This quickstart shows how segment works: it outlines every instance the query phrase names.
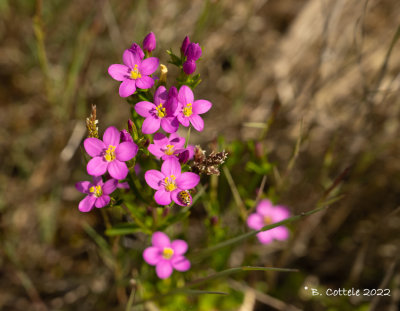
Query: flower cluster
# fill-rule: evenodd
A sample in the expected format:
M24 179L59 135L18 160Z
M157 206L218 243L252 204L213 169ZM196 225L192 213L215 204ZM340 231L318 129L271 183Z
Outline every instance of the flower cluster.
M227 152L213 152L207 156L202 149L188 144L188 140L177 134L180 126L201 132L205 128L202 116L211 109L213 103L204 99L196 99L193 91L200 81L200 75L190 76L196 71L196 63L202 55L202 49L198 43L192 43L186 36L181 46L181 57L176 56L172 51L167 51L171 58L170 63L179 67L181 73L174 84L167 88L167 66L160 64L159 58L151 56L156 47L156 36L151 32L145 37L141 46L135 42L123 52L122 59L123 64L113 64L108 67L108 74L114 79L120 82L119 95L124 98L128 98L128 102L131 106L132 120L128 119L128 130L119 130L112 126L106 128L101 141L99 137L95 106L87 120L88 136L83 143L85 150L90 157L86 167L88 174L92 176L93 181L83 181L76 183L76 188L87 196L79 203L79 211L88 212L94 208L106 207L111 201L111 194L118 188L129 190L129 186L125 179L128 175L132 177L135 171L137 176L146 166L140 168L136 160L150 157L159 165L159 169L150 169L144 172L144 179L148 186L154 190L154 200L157 205L167 206L164 211L170 209L173 204L189 207L193 202L191 191L200 183L200 174L219 175L219 168L227 158ZM173 271L188 271L192 263L184 256L189 246L184 240L171 240L165 233L158 231L151 236L152 245L144 250L143 257L146 262L155 267L157 276L162 279L170 277ZM262 200L257 207L257 212L250 215L247 221L249 227L258 230L267 224L281 221L289 216L288 210L280 206L275 207L267 200ZM282 226L269 231L258 233L259 240L265 244L275 239L282 240L288 238L288 229ZM114 194L115 207L124 201ZM148 199L134 193L135 197L148 204ZM130 183L132 190L137 190L134 183ZM160 76L156 77L156 71L160 67ZM185 164L193 159L192 163Z

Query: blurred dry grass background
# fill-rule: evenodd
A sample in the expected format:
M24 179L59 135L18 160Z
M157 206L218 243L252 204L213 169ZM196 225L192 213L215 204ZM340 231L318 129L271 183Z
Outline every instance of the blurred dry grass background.
M85 134L84 121L92 103L97 105L101 129L112 124L122 126L130 111L117 92L118 84L107 75L108 64L120 62L122 51L134 41L140 42L147 32L152 31L157 35L157 55L165 64L167 55L162 51L172 47L177 52L185 34L203 46L203 56L199 68L204 82L199 86L197 96L214 102L213 110L207 115L205 132L193 136L194 141L206 143L221 134L229 140L258 138L263 135L262 125L273 116L274 120L264 141L272 158L283 171L289 161L303 121L302 142L297 160L281 191L281 200L295 212L309 210L329 184L348 167L350 171L341 189L347 196L326 213L313 216L299 223L288 254L281 260L307 272L310 276L307 282L333 287L377 288L385 278L392 291L390 299L374 302L370 310L398 310L400 298L400 282L398 262L400 239L400 214L398 209L400 198L400 142L398 135L400 122L400 58L398 38L400 34L400 2L396 0L327 0L169 1L61 0L48 1L2 0L0 4L0 104L0 194L0 310L95 310L115 310L115 296L106 290L113 277L100 256L92 239L86 235L81 223L86 222L102 230L100 215L83 215L78 212L77 203L81 196L72 185L85 177L78 145ZM307 299L298 294L287 300L301 308ZM259 303L259 310L271 310ZM323 306L312 306L317 310L325 310Z

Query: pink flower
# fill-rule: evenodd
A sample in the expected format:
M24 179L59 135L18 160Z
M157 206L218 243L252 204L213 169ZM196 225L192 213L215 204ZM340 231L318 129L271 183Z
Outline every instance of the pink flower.
M121 180L125 178L129 172L125 162L130 160L137 154L138 148L135 143L128 141L120 143L120 132L116 128L111 126L112 127L107 128L103 136L103 141L96 138L87 138L84 142L85 151L93 158L87 163L87 171L90 175L97 176L102 176L107 170L112 178Z
M183 70L185 74L189 75L196 71L196 62L193 60L188 60L183 63Z
M169 205L172 200L177 204L183 206L189 205L187 203L182 201L181 198L182 193L188 193L186 190L192 189L199 183L200 179L199 175L191 172L187 172L181 173L181 167L178 158L169 158L162 163L161 172L156 170L150 170L145 173L145 180L150 187L156 190L154 198L158 205ZM192 201L189 193L189 200Z
M154 135L154 143L149 145L148 149L150 153L152 153L156 158L160 159L165 160L172 157L177 157L183 152L188 150L190 157L190 150L192 153L192 157L194 152L193 150L193 146L190 146L190 148L184 148L185 142L185 138L181 137L176 133L170 134L169 138L159 132Z
M81 192L87 194L87 195L84 199L80 201L79 206L79 210L82 212L87 212L91 211L93 207L101 208L109 204L110 200L110 194L116 189L118 184L118 180L114 179L109 179L104 184L101 177L93 177L93 183L87 181L83 181L76 183L75 187Z
M204 127L204 120L198 115L205 113L212 107L212 103L206 100L198 100L194 101L194 96L192 90L188 86L184 85L180 88L178 95L178 102L177 117L179 122L185 127L189 126L189 121L197 131L202 131Z
M183 254L187 251L188 247L187 243L183 240L175 240L171 242L169 238L165 233L161 232L155 232L152 236L152 245L144 250L143 255L144 260L150 265L156 266L156 272L157 276L161 279L165 279L169 277L172 273L174 269L183 272L189 270L191 265L189 260L185 258Z
M154 81L149 75L153 74L157 69L159 65L159 60L154 57L147 58L142 60L141 54L138 48L135 53L132 49L125 50L123 54L123 61L124 65L120 64L113 64L108 68L108 72L113 79L122 82L119 89L119 93L121 97L127 97L135 93L136 88L144 89L148 89L152 87L154 83Z
M259 230L263 227L267 225L282 221L290 216L290 212L286 207L282 206L275 206L267 199L263 199L265 200L261 200L256 209L256 213L251 214L247 219L247 223L250 228L255 230ZM274 239L279 240L286 240L289 236L289 230L284 226L280 226L270 230L264 231L257 234L257 237L262 244L266 244L271 243Z
M168 93L164 86L160 86L156 91L154 97L154 103L149 102L145 101L138 102L135 106L135 111L140 115L145 118L142 127L142 132L145 134L152 134L156 132L161 126L163 130L169 133L173 133L177 131L179 127L179 123L174 115L176 108L176 103L174 106L171 100L168 100Z

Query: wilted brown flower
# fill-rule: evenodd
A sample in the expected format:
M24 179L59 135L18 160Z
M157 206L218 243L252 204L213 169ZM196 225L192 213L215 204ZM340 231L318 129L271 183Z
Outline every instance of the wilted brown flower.
M98 121L96 118L96 105L92 104L92 108L90 116L87 118L86 119L86 125L88 132L88 136L89 138L92 137L98 138L99 137L98 132L98 128L97 123L98 125Z

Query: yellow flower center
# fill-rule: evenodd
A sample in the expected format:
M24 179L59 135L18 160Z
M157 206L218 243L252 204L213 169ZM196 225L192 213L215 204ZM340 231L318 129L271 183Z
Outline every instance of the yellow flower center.
M163 250L162 254L163 258L168 260L171 259L174 254L174 250L171 248L167 247L166 246Z
M162 106L164 105L160 104L156 107L157 112L157 116L160 118L162 118L166 116L166 109Z
M267 225L272 224L273 221L271 217L269 216L264 216L264 224Z
M130 78L134 80L135 80L142 77L141 76L141 75L138 69L138 65L135 65L133 70L130 73Z
M188 117L192 115L193 114L192 109L192 103L189 103L183 108L183 112L184 116Z
M104 157L107 162L111 162L112 161L116 158L115 153L116 146L111 145L110 144L108 148L105 152L105 153Z
M176 189L177 187L175 183L175 181L176 177L174 175L170 175L170 177L166 177L164 180L165 184L165 190L170 192Z
M89 188L90 193L94 194L97 198L101 196L102 196L103 192L102 189L100 185L96 185L98 186L93 186Z
M174 147L173 145L169 145L169 143L166 147L168 148L163 152L167 155L173 155L174 153Z

